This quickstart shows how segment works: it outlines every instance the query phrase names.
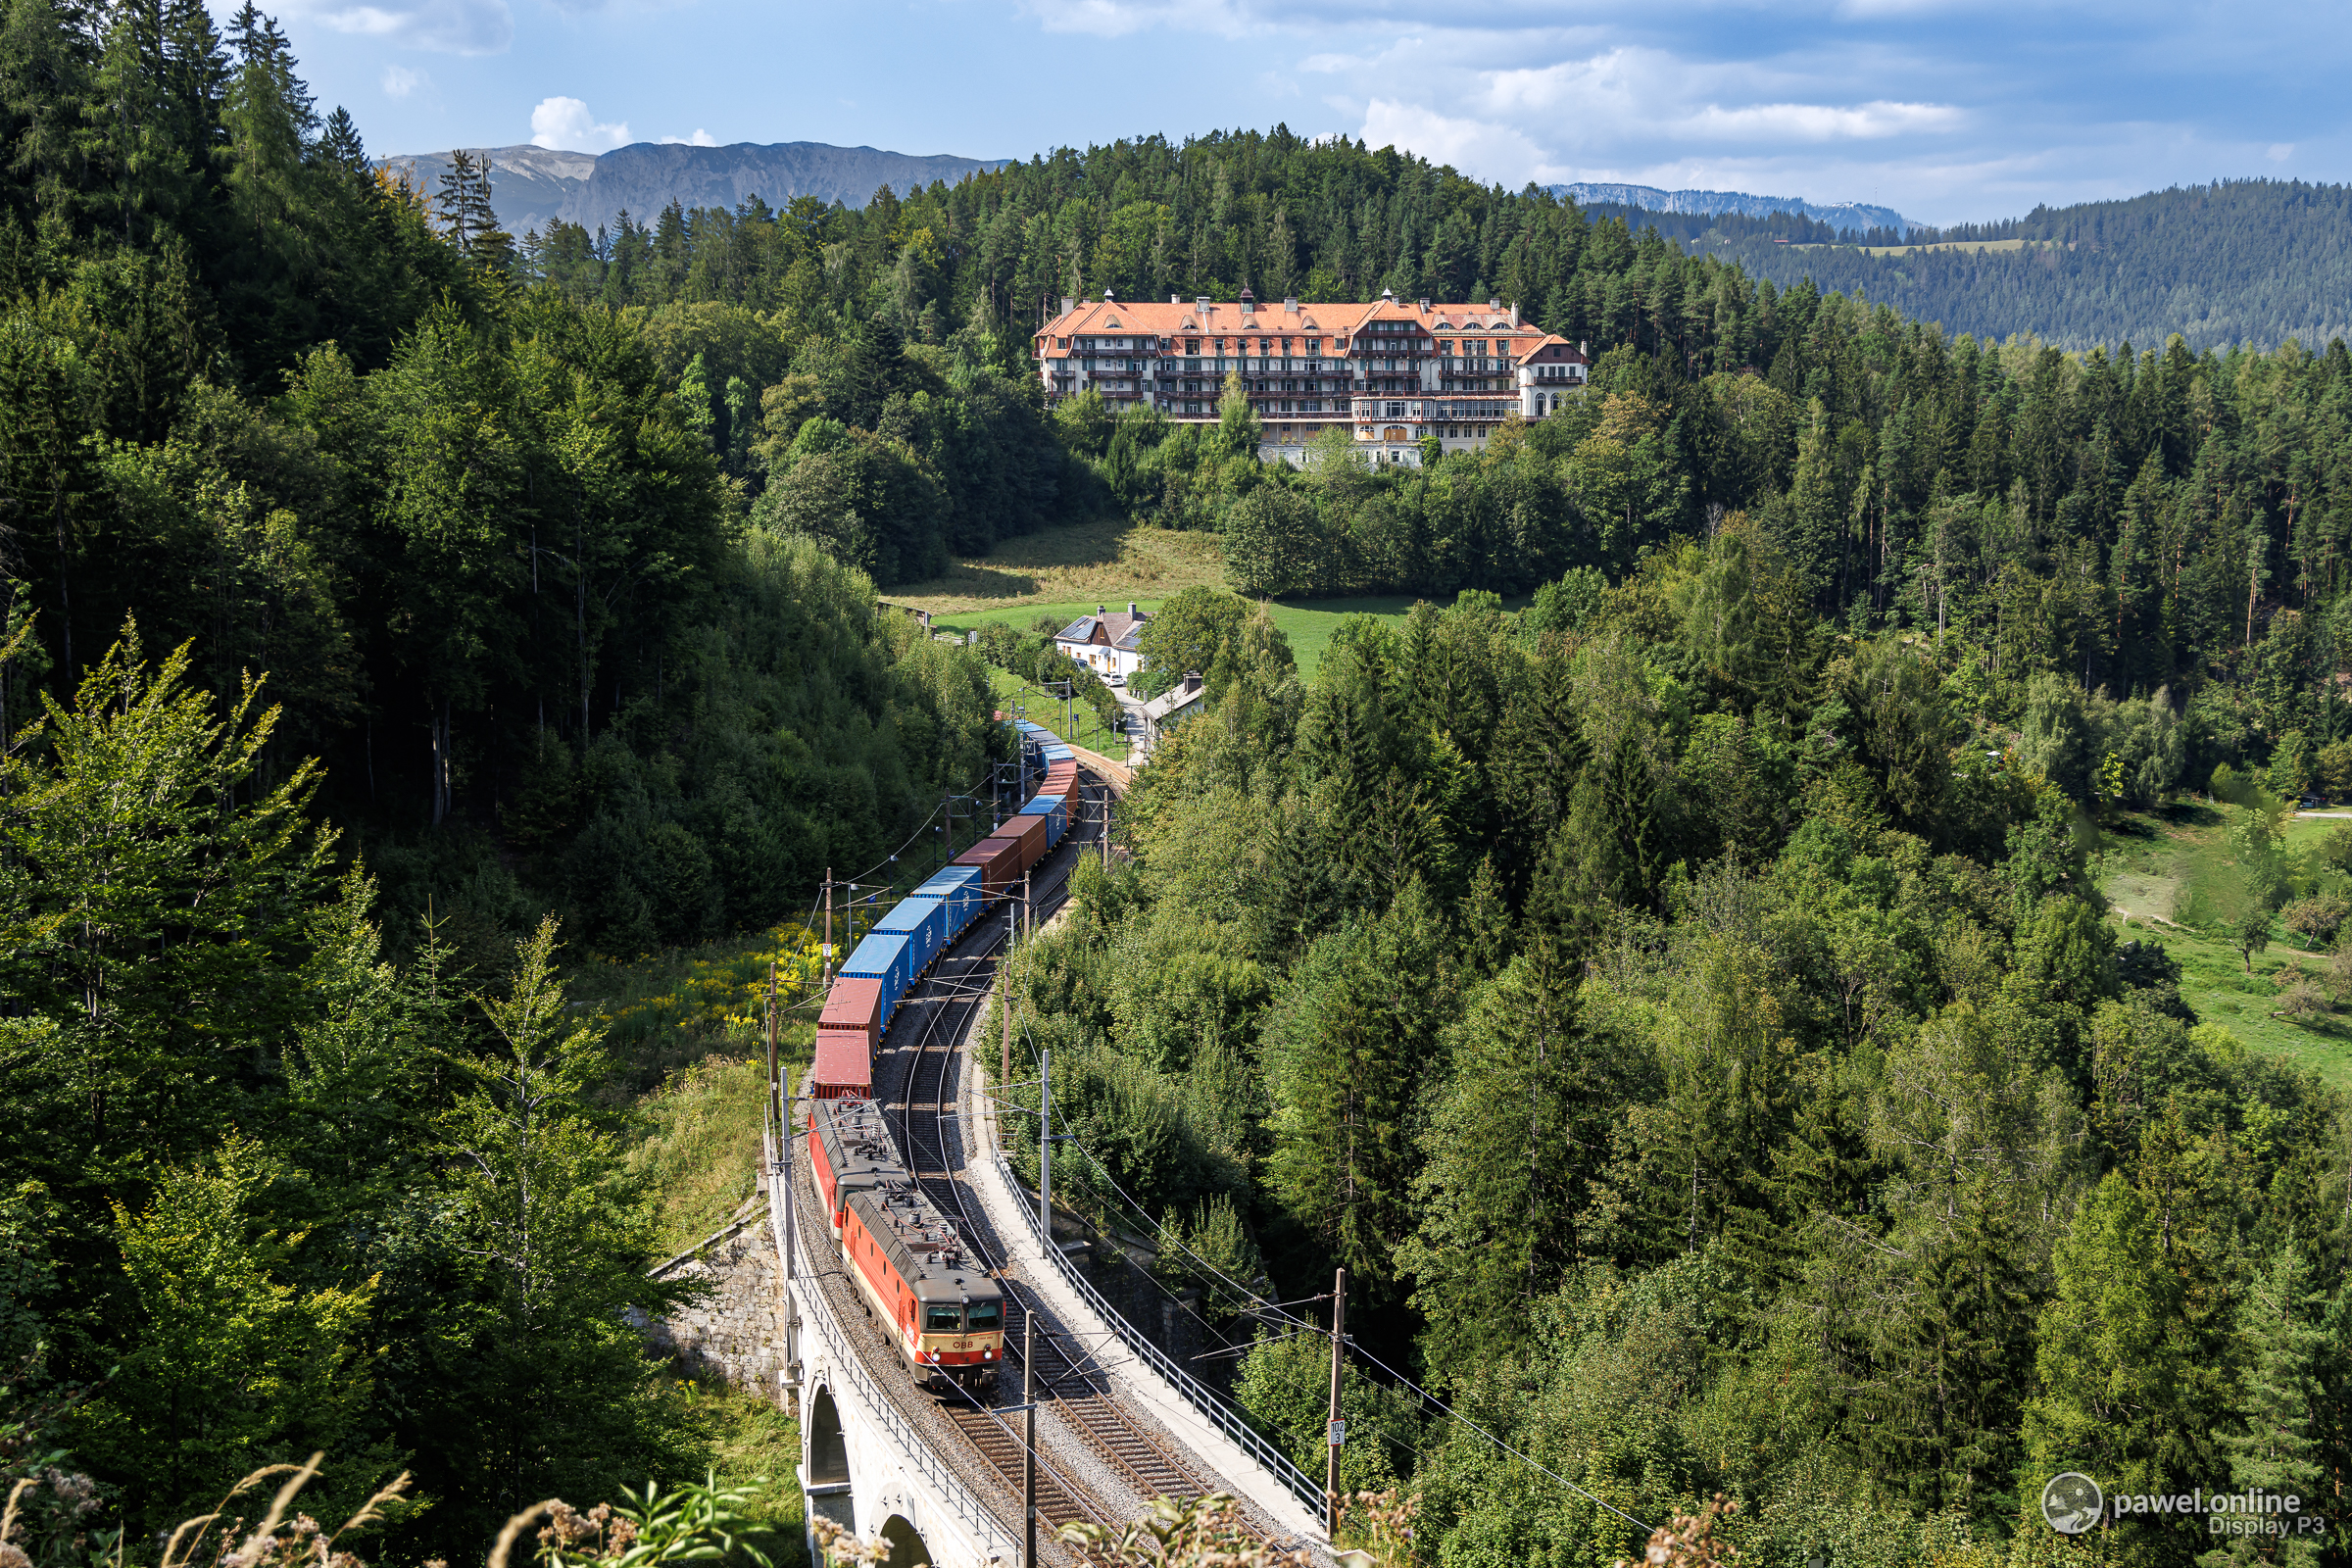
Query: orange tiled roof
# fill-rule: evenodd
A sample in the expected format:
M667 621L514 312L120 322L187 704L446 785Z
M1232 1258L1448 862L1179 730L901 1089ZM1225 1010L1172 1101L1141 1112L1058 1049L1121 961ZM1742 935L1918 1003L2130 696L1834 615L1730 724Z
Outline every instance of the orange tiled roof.
M1055 340L1116 332L1173 338L1185 334L1276 336L1313 333L1344 342L1376 320L1411 321L1432 333L1499 333L1523 339L1544 336L1530 322L1513 327L1508 310L1476 303L1432 303L1425 312L1418 302L1385 298L1367 303L1299 303L1295 311L1285 302L1253 302L1247 313L1241 301L1212 302L1204 312L1197 302L1084 301L1040 328L1034 336L1046 358L1062 358L1075 351L1055 347Z

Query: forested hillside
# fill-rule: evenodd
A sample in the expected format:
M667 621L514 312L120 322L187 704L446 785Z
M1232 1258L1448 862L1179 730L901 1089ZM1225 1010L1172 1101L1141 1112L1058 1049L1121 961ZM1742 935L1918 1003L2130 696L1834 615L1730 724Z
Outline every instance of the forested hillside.
M713 1454L694 1397L664 1385L624 1315L676 1298L645 1277L657 1236L645 1190L623 1164L628 1078L563 982L583 963L755 928L805 912L829 862L852 873L884 858L1003 752L981 662L876 609L868 575L781 525L748 519L738 466L649 323L524 285L462 200L440 211L370 171L348 116L314 111L275 25L247 7L218 38L202 5L58 7L13 7L0 50L0 564L6 577L0 724L0 1469L18 1563L155 1562L163 1536L262 1465L330 1455L304 1507L336 1521L403 1470L416 1482L368 1555L478 1562L501 1521L537 1499L701 1479ZM959 375L954 353L890 340L835 407L860 430L803 464L854 466L880 414ZM1038 426L1034 408L985 370L971 395Z
M1994 253L1914 251L1881 257L1845 248L1799 251L1723 229L1725 241L1702 246L1787 287L1808 277L1822 289L1863 294L1911 318L1992 340L2029 332L2070 351L2132 343L2147 349L2180 332L2195 351L2240 344L2272 349L2294 337L2314 351L2352 326L2352 186L2244 179L2153 192L2130 199L2035 210L2022 219L1937 229L1916 224L1907 242L2026 240L2024 249ZM1905 242L1891 232L1853 236L1875 246Z
M1345 630L1303 689L1264 613L1202 590L1163 611L1215 678L1214 708L1161 744L1121 820L1132 861L1081 870L1076 914L1024 952L1016 971L1020 1037L1054 1056L1056 1195L1132 1229L1165 1228L1161 1269L1247 1356L1240 1396L1309 1469L1322 1458L1327 1342L1255 1313L1251 1298L1298 1303L1349 1271L1347 1485L1411 1489L1421 1561L1602 1563L1634 1557L1649 1524L1728 1494L1741 1561L1933 1564L2316 1562L2310 1551L2211 1557L2203 1521L2127 1518L2080 1556L2041 1520L2044 1481L2081 1470L2115 1494L2273 1487L2334 1519L2352 1450L2352 1206L2344 1096L2196 1017L2161 946L2120 940L2083 857L2103 821L2215 764L2171 696L2088 700L2062 664L2032 656L1995 673L1949 642L1844 635L1823 619L1767 528L1740 516L1610 583L1581 567L1515 615L1482 593ZM2267 934L2279 900L2345 900L2351 835L2309 857L2285 851L2275 798L2230 784L2226 919ZM2279 691L2322 702L2309 674Z

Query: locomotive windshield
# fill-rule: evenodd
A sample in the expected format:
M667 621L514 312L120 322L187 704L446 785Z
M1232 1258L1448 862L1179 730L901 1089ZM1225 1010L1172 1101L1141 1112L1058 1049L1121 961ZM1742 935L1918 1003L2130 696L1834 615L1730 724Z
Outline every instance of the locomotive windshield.
M1002 1321L1002 1303L996 1300L985 1300L968 1303L966 1325L968 1331L974 1333L993 1333L1000 1329Z
M924 1334L949 1334L960 1332L961 1327L961 1307L956 1303L927 1303L924 1308Z

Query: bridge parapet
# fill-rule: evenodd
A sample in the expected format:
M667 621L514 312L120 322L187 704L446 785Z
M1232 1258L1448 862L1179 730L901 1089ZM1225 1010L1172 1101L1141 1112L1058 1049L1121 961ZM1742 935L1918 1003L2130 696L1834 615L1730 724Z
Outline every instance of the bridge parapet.
M902 1519L919 1537L932 1561L944 1565L1011 1563L1019 1556L1016 1537L960 1479L868 1373L820 1291L810 1288L814 1261L790 1214L796 1213L789 1139L781 1160L769 1140L770 1231L786 1279L793 1348L804 1359L785 1365L779 1379L796 1399L804 1444L800 1475L811 1521L821 1513L867 1539L882 1537L892 1518ZM820 1397L828 1398L842 1439L845 1479L816 1473L814 1443ZM803 1342L796 1329L813 1328L813 1341Z

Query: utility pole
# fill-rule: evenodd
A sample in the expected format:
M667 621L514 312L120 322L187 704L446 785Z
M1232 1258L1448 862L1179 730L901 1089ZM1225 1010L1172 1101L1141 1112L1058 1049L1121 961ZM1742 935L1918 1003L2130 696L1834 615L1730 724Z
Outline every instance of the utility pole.
M1040 1050L1040 1217L1045 1246L1050 1252L1054 1245L1051 1189L1051 1150L1050 1051Z
M775 1116L779 1140L789 1139L789 1131L783 1120L783 1105L779 1082L777 1008L777 978L775 961L771 959L768 965L765 1022L765 1055L769 1105Z
M1343 1512L1340 1477L1341 1451L1345 1437L1342 1391L1345 1339L1345 1306L1347 1272L1344 1266L1336 1270L1333 1304L1327 1447L1326 1491L1329 1510L1328 1535L1336 1545Z
M792 1175L794 1137L778 1055L778 1032L776 967L770 960L766 1040L770 1097L777 1128L770 1191L770 1205L780 1208L785 1291L785 1355L779 1383L788 1392L800 1386L800 1358L798 1354L797 1267L797 1226Z
M822 970L823 984L828 993L832 980L833 941L833 879L828 865L824 887L825 921L822 951Z
M999 1084L1000 1092L1010 1083L1010 1006L1009 960L1011 949L1012 911L1007 908L1007 940L1000 954L998 978L1001 998L1000 1005L1003 1041L1002 1069Z
M1037 1439L1036 1434L1036 1396L1034 1370L1035 1313L1032 1306L1024 1306L1022 1400L1023 1404L1023 1487L1025 1523L1023 1568L1037 1568L1038 1513L1036 1495Z

